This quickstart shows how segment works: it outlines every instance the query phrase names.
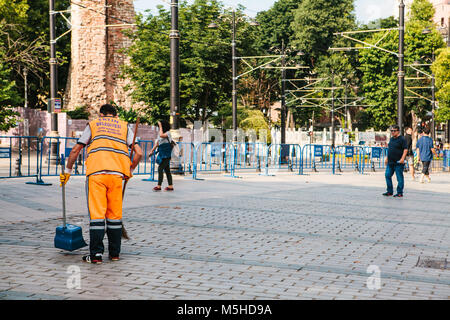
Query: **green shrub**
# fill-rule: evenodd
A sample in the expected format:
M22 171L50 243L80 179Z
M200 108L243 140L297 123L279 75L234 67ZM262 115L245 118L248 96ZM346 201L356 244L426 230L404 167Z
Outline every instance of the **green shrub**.
M74 109L75 110L70 111L66 111L67 116L68 116L72 119L81 119L88 120L90 115L90 114L85 105L81 106L79 106Z

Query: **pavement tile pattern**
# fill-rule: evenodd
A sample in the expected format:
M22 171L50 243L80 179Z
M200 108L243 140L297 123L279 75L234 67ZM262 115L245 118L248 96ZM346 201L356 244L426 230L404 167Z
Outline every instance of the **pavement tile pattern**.
M22 179L0 180L0 299L10 300L99 299L365 299L450 299L450 269L435 269L416 266L420 256L450 260L450 174L433 175L431 184L424 185L407 179L404 199L385 198L380 195L384 190L384 176L380 172L362 175L347 172L336 176L323 173L300 176L289 173L280 173L275 177L266 177L248 173L237 179L216 175L204 175L205 181L195 181L179 176L175 178L175 193L151 192L154 183L136 177L129 183L124 208L124 223L132 240L123 241L121 262L107 261L107 246L102 266L81 263L81 256L89 251L86 247L70 253L55 248L53 242L56 226L61 225L61 195L56 178L46 178L53 186L30 186ZM82 226L85 240L89 240L83 178L75 177L67 184L68 222Z

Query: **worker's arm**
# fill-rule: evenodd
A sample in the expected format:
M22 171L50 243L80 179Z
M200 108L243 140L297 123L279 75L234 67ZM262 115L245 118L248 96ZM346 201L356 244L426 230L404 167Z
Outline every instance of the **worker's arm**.
M82 150L84 147L84 145L80 144L76 144L72 149L70 154L69 155L66 166L66 170L70 171L67 173L71 173L73 166L77 159L79 154Z
M135 144L134 146L134 150L133 161L131 165L131 173L137 167L141 159L143 154L142 150L138 144Z
M82 144L76 144L72 149L67 161L65 172L64 174L60 173L60 182L61 182L60 186L61 186L65 185L68 181L72 172L72 169L75 162L78 157L79 154L84 147L84 145Z

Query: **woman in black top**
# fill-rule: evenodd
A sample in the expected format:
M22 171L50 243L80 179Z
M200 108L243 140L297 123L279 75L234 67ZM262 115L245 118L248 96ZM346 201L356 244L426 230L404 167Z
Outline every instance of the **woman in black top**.
M414 154L412 148L412 128L408 127L406 129L405 139L407 143L408 151L407 156L405 162L409 165L409 169L413 180L415 179L414 162Z

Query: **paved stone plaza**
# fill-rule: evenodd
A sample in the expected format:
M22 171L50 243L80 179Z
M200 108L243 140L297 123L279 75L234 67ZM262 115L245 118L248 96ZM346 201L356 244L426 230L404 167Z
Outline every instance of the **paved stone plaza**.
M70 253L54 248L53 239L56 227L62 224L61 191L57 177L43 178L53 186L25 185L32 178L0 180L0 299L450 299L450 269L437 269L417 266L419 258L449 259L450 237L450 173L432 174L432 184L415 182L406 174L406 186L404 199L385 198L380 194L386 190L383 172L360 174L349 172L333 176L324 172L301 176L290 173L278 173L276 177L260 176L251 171L237 180L219 174L199 175L205 181L194 181L189 178L174 176L175 193L150 191L156 183L142 181L142 177L135 176L128 185L124 207L124 223L132 239L123 243L122 261L116 262L105 261L101 266L81 263L81 256L89 251L87 247ZM89 240L83 177L72 177L67 186L68 222L82 226L85 240ZM75 280L79 270L80 285Z

